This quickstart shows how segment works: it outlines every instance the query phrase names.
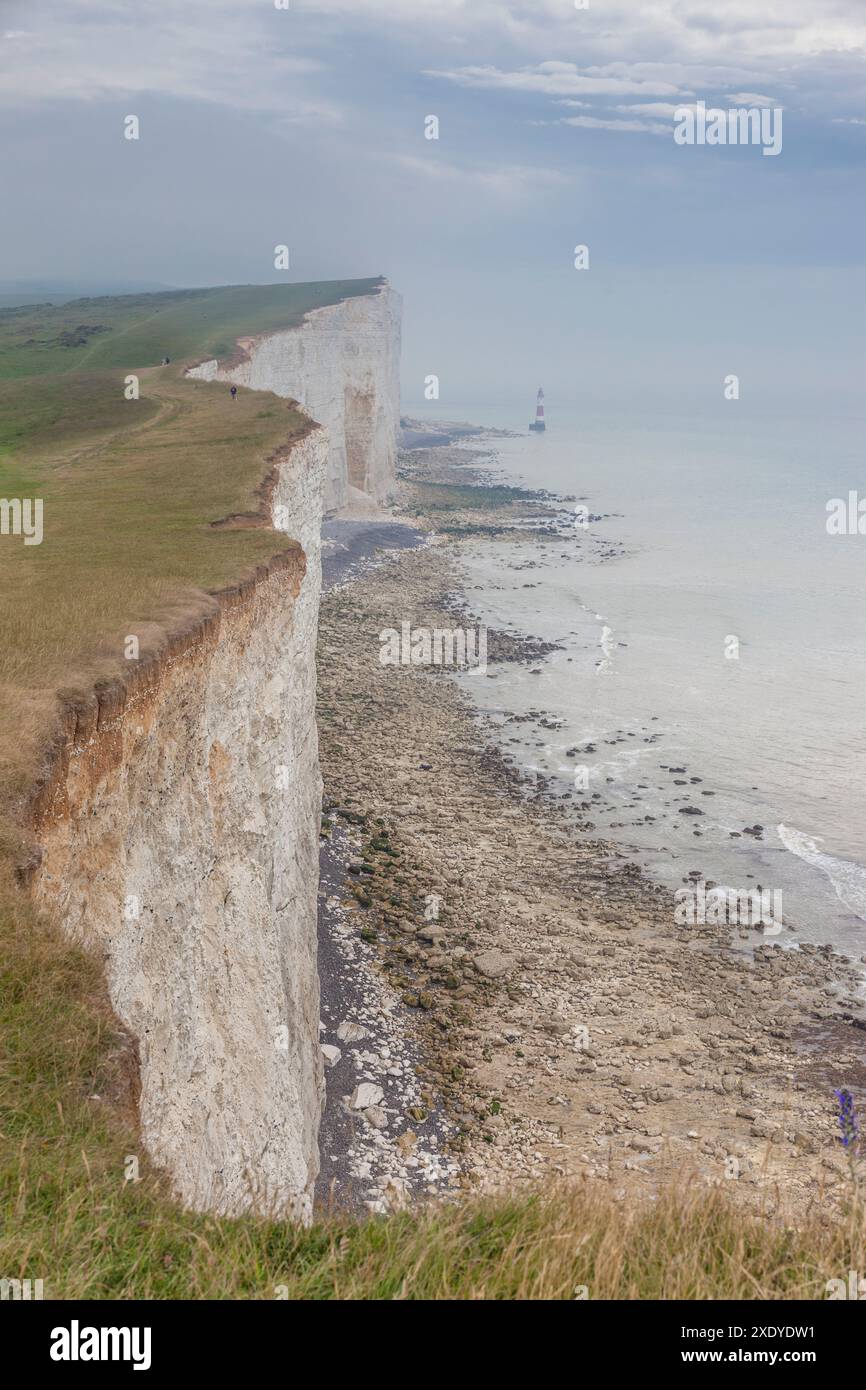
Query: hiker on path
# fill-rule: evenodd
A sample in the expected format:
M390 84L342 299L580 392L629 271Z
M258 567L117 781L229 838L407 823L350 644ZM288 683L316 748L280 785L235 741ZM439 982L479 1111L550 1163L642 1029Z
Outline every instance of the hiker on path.
M233 385L230 392L232 399L236 399L237 393L237 387Z

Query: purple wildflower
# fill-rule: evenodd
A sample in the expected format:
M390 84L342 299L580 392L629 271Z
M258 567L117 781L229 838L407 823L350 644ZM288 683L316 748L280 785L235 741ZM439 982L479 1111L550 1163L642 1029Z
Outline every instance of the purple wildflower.
M840 1137L843 1145L847 1150L856 1145L859 1139L859 1123L853 1097L849 1091L844 1089L834 1091L838 1104L838 1120L841 1132Z

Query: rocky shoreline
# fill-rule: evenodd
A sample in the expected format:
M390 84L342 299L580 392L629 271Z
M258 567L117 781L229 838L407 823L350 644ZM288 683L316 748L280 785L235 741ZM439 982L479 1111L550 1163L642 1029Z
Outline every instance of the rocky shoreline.
M835 1202L846 1190L848 1160L838 1140L833 1088L859 1091L866 1081L866 1034L838 1009L838 981L855 990L854 971L824 948L783 949L769 939L751 954L737 951L728 925L676 927L669 893L654 885L610 842L578 836L562 802L546 797L543 782L526 780L490 739L460 682L436 667L381 665L379 633L390 627L450 627L468 608L458 580L462 539L491 534L499 544L559 525L564 500L502 487L489 472L490 453L447 445L403 453L398 516L428 535L426 546L393 552L326 595L320 619L319 727L326 800L323 837L351 872L329 885L324 941L338 944L364 989L339 1020L323 1018L328 1040L339 1025L357 1023L379 1037L329 1077L336 1113L354 1116L343 1156L325 1164L335 1202L351 1188L354 1200L377 1211L415 1196L579 1174L649 1191L674 1172L726 1187L766 1210L803 1211L812 1201ZM530 634L491 634L489 661L544 659ZM326 1125L326 1141L339 1146L339 1133Z

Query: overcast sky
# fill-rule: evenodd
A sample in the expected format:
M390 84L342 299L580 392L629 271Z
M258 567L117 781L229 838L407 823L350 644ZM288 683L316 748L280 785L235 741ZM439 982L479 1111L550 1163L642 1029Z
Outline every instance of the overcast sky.
M287 11L261 0L0 0L3 212L1 278L196 285L275 280L273 247L290 245L292 280L386 274L405 297L404 396L418 400L427 373L441 376L443 408L532 396L540 380L552 395L619 406L715 401L721 374L738 372L750 402L760 408L857 409L863 371L866 102L866 0L591 0L585 11L564 0L292 0ZM700 100L720 108L753 103L783 108L783 149L774 159L755 147L683 147L673 142L674 108ZM124 117L139 116L140 140L123 139ZM572 266L577 243L590 247L589 271ZM424 139L426 116L440 119L440 140Z

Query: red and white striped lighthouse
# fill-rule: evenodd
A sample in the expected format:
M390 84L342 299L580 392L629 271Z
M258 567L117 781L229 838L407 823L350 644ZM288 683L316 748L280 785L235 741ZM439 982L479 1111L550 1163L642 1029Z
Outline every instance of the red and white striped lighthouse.
M544 432L546 428L544 404L544 393L542 388L539 388L537 395L537 400L536 417L534 422L530 424L529 429L536 432Z

